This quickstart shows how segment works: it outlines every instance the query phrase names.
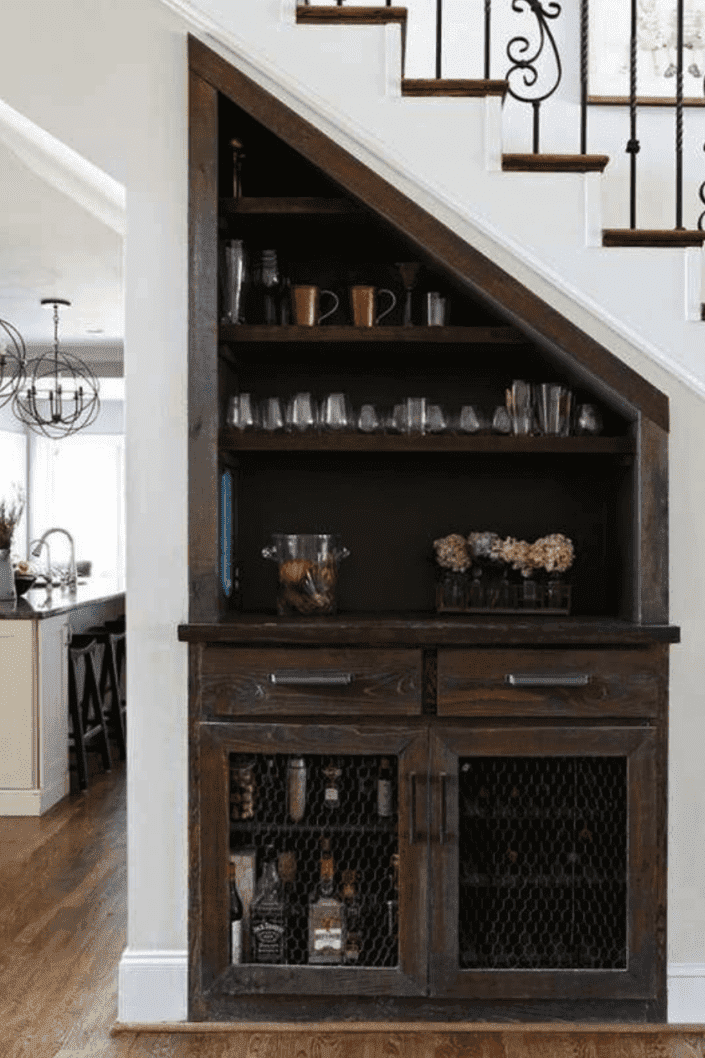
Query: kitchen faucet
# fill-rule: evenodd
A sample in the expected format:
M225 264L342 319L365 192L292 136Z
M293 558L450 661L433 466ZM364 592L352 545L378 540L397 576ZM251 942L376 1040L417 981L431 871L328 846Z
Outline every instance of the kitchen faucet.
M52 534L58 532L65 534L68 538L71 550L69 575L68 580L68 587L75 589L77 584L77 577L75 557L75 545L73 537L69 531L60 527L53 527L46 531L31 550L31 555L38 556L43 545L47 551L47 580L48 586L51 586L52 580L52 571L49 545L46 539Z

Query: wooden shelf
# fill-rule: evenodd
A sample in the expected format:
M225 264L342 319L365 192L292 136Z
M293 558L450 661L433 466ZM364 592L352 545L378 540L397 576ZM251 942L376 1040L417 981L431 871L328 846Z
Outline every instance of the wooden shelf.
M220 433L220 446L222 450L257 452L339 452L404 453L443 452L501 454L520 454L611 455L634 454L635 448L632 437L558 437L510 436L490 434L464 435L451 433L402 435L375 433L367 434L347 431L324 433L269 433L262 431L241 431L226 427Z
M574 173L603 172L609 161L609 156L601 155L592 155L542 154L502 154L502 171L525 172L570 172Z
M475 344L523 344L527 341L519 330L511 327L471 327L451 326L437 327L415 326L381 326L369 328L346 326L278 326L221 324L219 329L220 339L224 342L291 342L324 343L332 342L359 343L399 342Z

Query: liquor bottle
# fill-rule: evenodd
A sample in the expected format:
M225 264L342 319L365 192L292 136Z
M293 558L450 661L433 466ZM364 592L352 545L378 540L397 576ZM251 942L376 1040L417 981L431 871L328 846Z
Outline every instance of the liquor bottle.
M306 803L306 781L307 777L305 760L301 757L293 757L288 759L287 768L288 815L292 822L299 822L304 818Z
M380 764L377 781L377 813L380 818L388 818L392 816L393 804L393 790L392 773L388 758L382 758Z
M342 774L342 768L332 760L323 771L325 777L324 798L324 803L327 808L332 809L338 808L340 804L340 794L338 782Z
M321 841L322 848L320 866L320 880L309 901L309 921L308 958L309 964L338 964L343 961L346 927L345 906L342 900L334 894L334 876L335 870L330 839L324 837Z
M361 907L356 888L356 871L352 869L347 869L342 872L342 884L340 893L345 911L346 932L343 961L347 964L357 964L360 958L361 942L360 926L361 912Z
M264 854L265 860L262 872L253 901L251 916L251 931L254 961L260 963L280 963L284 962L285 942L285 905L281 882L278 874L276 853L273 846L267 846Z
M230 960L232 964L241 964L243 960L243 906L236 882L236 855L231 853L230 858L229 887L230 891Z
M279 301L281 293L281 280L277 260L277 252L273 249L264 249L261 256L261 270L260 274L262 306L262 322L267 325L273 325L279 323Z
M387 906L387 930L388 936L391 941L396 942L398 930L398 900L399 878L399 853L391 855L390 864L391 885L389 898L386 902Z

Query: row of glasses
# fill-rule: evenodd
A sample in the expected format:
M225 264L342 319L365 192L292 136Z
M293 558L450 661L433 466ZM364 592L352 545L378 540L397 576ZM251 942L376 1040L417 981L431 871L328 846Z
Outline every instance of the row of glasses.
M594 434L600 432L602 424L599 412L593 405L580 405L574 417L564 410L560 400L553 403L535 405L533 391L531 395L530 403L523 397L526 391L519 388L506 405L499 405L489 414L475 404L463 405L459 413L450 414L444 407L423 397L409 397L386 410L372 403L363 403L356 412L348 396L341 392L330 393L319 401L309 392L299 392L284 400L277 396L270 396L259 402L255 401L250 393L242 393L229 398L226 425L241 430L261 429L268 432L343 431L360 431L364 433L425 434L453 433L540 434L564 436L571 430L579 434Z

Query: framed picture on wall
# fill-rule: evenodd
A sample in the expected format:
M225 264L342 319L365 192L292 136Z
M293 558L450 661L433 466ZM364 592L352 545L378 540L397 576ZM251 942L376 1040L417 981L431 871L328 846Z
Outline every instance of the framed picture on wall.
M631 0L589 0L589 33L588 98L591 104L628 104L630 87L630 42ZM675 106L677 57L677 0L637 0L637 98L640 105ZM683 67L684 71L683 92L685 105L705 106L704 82L705 74L705 5L702 0L685 0L683 33L684 47Z

